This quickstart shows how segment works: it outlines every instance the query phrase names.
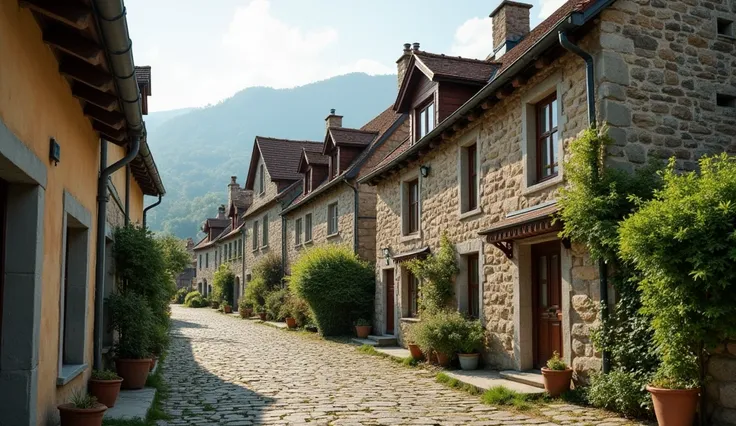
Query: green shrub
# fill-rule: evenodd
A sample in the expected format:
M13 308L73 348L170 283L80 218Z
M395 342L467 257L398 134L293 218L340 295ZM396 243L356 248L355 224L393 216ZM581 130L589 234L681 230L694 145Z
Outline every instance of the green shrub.
M712 348L736 333L736 255L736 159L724 154L699 160L700 172L681 173L675 170L676 162L672 160L663 175L664 186L651 201L642 202L639 210L625 220L621 226L620 254L631 263L644 275L641 284L643 311L651 316L655 342L663 362L651 384L667 388L692 388L700 385L698 358L701 354L701 345Z
M153 314L144 297L131 292L121 294L111 294L107 299L111 322L111 328L119 333L119 338L114 350L117 357L127 359L144 359L151 355L151 349L153 329L156 325Z
M434 351L448 355L453 355L456 351L461 350L464 344L468 344L467 348L479 346L475 340L478 338L477 331L480 326L479 322L465 319L461 313L454 311L444 310L433 312L426 312L421 321L413 326L412 333L412 337L416 344L421 348L424 353L430 353ZM480 330L481 341L483 335L481 326Z
M303 252L292 267L291 284L296 294L308 303L320 332L324 335L332 335L347 334L351 332L355 319L372 317L375 281L373 268L367 263L359 259L347 246L325 245L312 248Z
M269 292L269 290L264 279L260 277L256 277L247 283L244 293L244 300L253 307L256 312L259 312L265 304L265 300Z
M287 289L278 289L280 290L275 290L269 293L265 300L265 310L269 319L275 321L283 321L285 317L282 314L282 308L284 304L288 291Z
M154 356L160 357L168 346L170 342L170 340L167 326L162 324L155 324L152 329L151 334L150 351Z
M310 323L311 323L311 314L309 306L305 300L290 292L289 291L282 306L281 316L284 318L289 317L294 318L297 324L303 327Z
M200 292L196 291L192 291L188 293L187 293L185 297L184 302L185 306L190 306L191 304L191 300L194 298L199 298L201 301L202 295Z
M567 365L558 352L554 351L552 357L548 360L546 365L549 370L559 371L563 371L567 369Z
M186 297L189 293L189 292L187 288L180 288L176 293L174 297L174 303L179 304L183 304L185 301Z
M212 296L212 300L231 303L234 296L234 292L235 276L228 263L223 263L218 267L213 276L212 289L213 287Z
M590 386L587 393L587 397L590 404L596 407L619 412L627 417L638 418L651 418L653 413L651 397L645 389L647 382L647 377L643 377L634 373L619 371L613 371L605 375L601 374L593 375Z
M485 336L485 331L479 320L471 320L465 319L465 326L461 331L459 338L459 344L458 351L465 354L477 353L478 351L482 349Z
M117 380L121 378L115 372L110 370L93 370L91 374L91 379L96 380Z
M246 297L241 297L241 298L238 302L238 310L240 311L244 311L247 309L253 309L253 305L244 298Z
M445 233L442 234L439 251L430 255L425 259L415 259L407 262L406 266L415 276L421 280L421 289L419 293L420 310L436 311L446 309L454 294L454 277L459 271L454 247Z
M372 325L370 321L363 318L360 318L356 320L354 325L357 326L370 326Z
M95 407L98 403L97 398L89 394L85 391L81 390L77 390L72 393L72 395L69 402L76 408L79 409L90 409Z
M282 258L274 253L269 253L256 263L253 267L253 279L259 278L263 280L269 291L282 287L282 280L283 276L282 269Z

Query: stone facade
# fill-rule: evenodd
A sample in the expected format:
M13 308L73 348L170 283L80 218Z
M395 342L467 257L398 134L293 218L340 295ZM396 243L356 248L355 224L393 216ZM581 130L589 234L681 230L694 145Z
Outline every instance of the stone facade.
M708 401L707 412L711 417L715 424L732 425L736 424L736 341L730 341L717 347L710 356L708 360L706 393Z

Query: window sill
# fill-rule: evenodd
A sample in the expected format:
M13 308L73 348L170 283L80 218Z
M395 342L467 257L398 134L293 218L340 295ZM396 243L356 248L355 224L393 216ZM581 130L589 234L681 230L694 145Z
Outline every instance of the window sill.
M257 253L259 250L259 248L255 248L250 251L253 253Z
M479 207L475 209L470 211L465 212L461 212L459 216L459 220L464 220L466 219L473 218L482 214L483 213L482 208Z
M297 243L299 244L295 244L294 248L298 250L303 248L304 246L304 244L302 243Z
M410 323L419 323L421 320L419 318L413 317L406 317L400 319L401 322Z
M88 368L87 364L67 364L62 366L58 376L56 386L64 386L78 376L84 373L84 371Z
M736 37L726 34L719 34L721 33L717 34L717 37L720 38L731 41L735 41L736 39Z
M340 235L339 230L338 232L330 234L329 234L325 237L328 239L333 239L339 237Z
M304 246L311 245L313 244L313 240L310 239L310 240L305 241L303 244Z
M563 177L560 173L556 177L525 187L522 191L522 195L526 195L541 191L557 185L563 182Z
M265 251L269 249L269 245L263 245L265 246L261 246L260 249L261 251Z
M400 242L409 242L418 240L422 239L422 235L421 231L419 232L407 235L402 235L400 238Z

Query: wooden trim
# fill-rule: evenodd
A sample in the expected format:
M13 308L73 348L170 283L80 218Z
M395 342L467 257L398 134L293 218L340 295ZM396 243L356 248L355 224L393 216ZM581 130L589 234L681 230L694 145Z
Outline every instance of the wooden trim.
M548 168L555 169L554 156L554 145L551 138L554 134L558 132L558 126L552 127L544 132L541 127L541 115L544 107L550 105L548 119L551 127L553 120L553 111L552 104L557 101L557 93L555 92L550 95L536 104L534 117L536 130L535 138L536 160L536 182L538 183L558 176L558 170L547 176L543 176L543 171ZM542 155L543 145L542 141L546 139L550 137L549 152L547 152L549 164L542 164ZM560 167L557 164L557 169Z
M480 265L479 260L479 253L472 253L467 255L466 256L467 273L468 283L467 287L468 305L468 315L472 318L480 318L481 304L479 293L480 289L479 270ZM478 312L473 312L474 305Z
M125 125L125 116L121 113L114 111L108 111L91 104L89 104L84 107L84 114L114 129L119 130Z
M92 127L93 125L93 129L103 134L107 137L113 139L107 139L111 141L123 142L127 137L127 133L123 130L119 130L108 126L102 122L93 119Z
M43 41L48 44L66 53L84 61L92 65L101 65L104 59L104 50L93 41L82 36L77 32L71 31L67 29L62 25L54 25L46 28L43 32Z
M74 83L72 89L72 94L73 96L86 102L97 106L105 110L110 111L115 110L118 105L118 100L116 96L105 92L100 91L86 84Z
M20 5L43 15L56 21L63 23L79 30L84 30L90 27L92 23L92 17L91 10L80 2L72 1L46 0L20 0Z
M61 61L59 68L59 72L75 80L93 87L106 93L114 87L114 81L112 75L100 68L96 67L74 57L68 56Z

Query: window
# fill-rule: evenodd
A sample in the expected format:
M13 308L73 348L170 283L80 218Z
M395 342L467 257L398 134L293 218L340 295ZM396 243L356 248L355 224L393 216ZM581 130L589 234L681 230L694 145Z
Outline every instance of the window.
M717 97L717 106L722 107L732 108L736 108L736 96L723 94L717 94L716 99Z
M468 315L473 318L479 318L480 313L479 278L479 257L478 253L466 255L467 274L468 280Z
M473 144L461 148L460 157L460 164L461 208L462 213L473 211L478 208L478 167L479 169L477 150L477 144Z
M233 254L232 243L231 241L228 245L227 249L228 259L232 259L233 258Z
M338 205L336 201L335 203L328 205L328 235L333 235L338 233Z
M241 239L242 240L238 240L238 256L241 257L242 255L242 246L243 240Z
M537 181L542 181L557 176L559 169L559 161L558 156L559 146L557 121L558 111L558 105L556 93L543 100L536 105L536 115L537 131L536 135L537 163Z
M434 129L435 123L435 107L434 102L432 99L429 103L417 109L416 117L417 123L416 129L417 137L415 141L420 139L425 136Z
M258 240L259 226L258 221L254 221L253 226L253 238L252 247L254 251L258 249L259 248L258 244Z
M265 168L263 164L261 164L259 168L258 177L259 187L258 185L259 193L259 194L263 194L265 191L265 182L264 178L265 174Z
M268 215L264 215L262 221L263 225L262 238L262 247L264 247L268 246L269 242L269 224Z
M310 168L309 171L308 176L307 189L307 193L311 192L313 188L313 184L312 186L313 180L313 169Z
M299 218L295 220L295 243L297 246L301 244L302 224L302 220L303 219Z
M305 215L305 232L304 239L305 243L307 242L311 242L312 238L312 213Z
M732 38L736 36L734 29L734 21L722 18L717 18L717 34L722 35Z
M334 152L331 154L330 159L330 174L331 178L333 178L337 176L338 168L339 164L338 163L338 159L337 148L335 148Z
M419 285L419 281L417 277L410 272L411 271L406 270L407 278L407 317L412 318L418 316L418 307Z
M199 256L199 269L201 270L203 265L203 261L201 253Z
M420 212L419 199L419 179L415 179L404 183L405 187L404 208L405 212L404 219L404 235L414 234L419 232L419 216Z
M63 380L61 384L65 384L78 369L73 367L81 365L85 363L86 309L87 302L88 241L88 229L73 216L67 212L65 220L66 226L63 238L63 244L64 256L62 266L62 279L60 297L60 314L59 365L60 369L58 378Z
M209 253L206 253L205 256L205 268L209 268Z

